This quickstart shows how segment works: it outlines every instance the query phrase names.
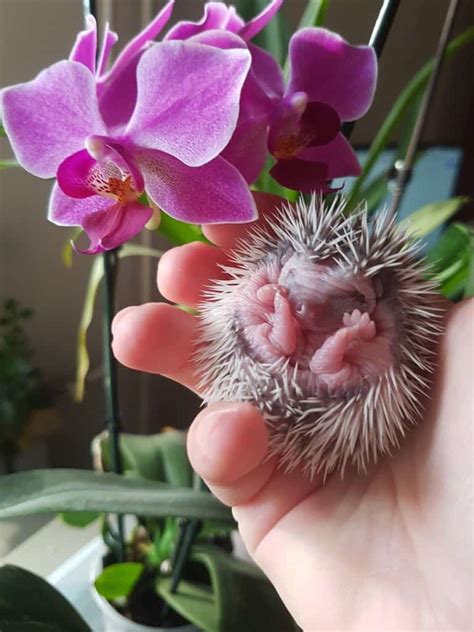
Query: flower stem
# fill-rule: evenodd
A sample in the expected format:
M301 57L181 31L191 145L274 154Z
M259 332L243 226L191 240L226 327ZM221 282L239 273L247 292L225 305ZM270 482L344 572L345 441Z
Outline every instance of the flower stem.
M115 295L118 264L118 250L103 252L104 277L103 339L104 384L105 406L105 423L109 434L111 447L111 462L112 470L118 474L122 474L122 462L120 450L120 428L117 371L117 364L112 352L112 339L111 328L115 310ZM124 560L124 540L123 515L117 515L118 546L119 562Z

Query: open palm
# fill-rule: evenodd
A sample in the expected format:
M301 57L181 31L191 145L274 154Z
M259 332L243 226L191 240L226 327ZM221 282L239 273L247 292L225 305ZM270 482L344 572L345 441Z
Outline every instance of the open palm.
M276 469L274 460L267 460L267 430L259 412L248 404L226 403L210 406L198 415L189 432L188 447L191 462L217 496L232 508L248 551L274 584L296 621L307 632L319 630L470 630L472 626L472 476L473 356L474 302L451 307L440 353L439 369L424 421L407 438L400 453L362 476L348 471L342 481L336 474L323 487L319 481L310 481L298 473L285 474ZM114 350L118 359L128 366L144 371L161 373L195 390L197 373L192 356L197 320L190 314L171 305L158 303L123 309L114 321ZM225 261L226 252L247 229L243 226L208 226L206 234L219 248L197 242L171 250L161 260L157 277L160 291L168 300L196 308L208 283L222 274L217 265Z

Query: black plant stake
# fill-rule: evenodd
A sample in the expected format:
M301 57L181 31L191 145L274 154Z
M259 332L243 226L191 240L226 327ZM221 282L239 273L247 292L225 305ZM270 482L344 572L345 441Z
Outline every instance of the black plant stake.
M111 450L111 464L113 472L121 474L123 470L120 448L120 428L117 373L117 364L112 352L112 339L111 328L115 310L115 293L118 268L118 249L103 252L104 278L103 338L104 389L105 401L105 420L110 440ZM118 548L118 555L119 561L124 561L124 537L123 516L119 514L117 518L117 532L116 536Z
M120 449L120 427L117 374L117 364L112 352L112 337L111 330L112 322L115 312L115 293L118 268L118 249L103 253L104 279L103 312L103 355L105 410L105 424L110 438L111 452L111 466L114 473L122 474L122 465ZM116 541L117 547L116 554L119 561L123 561L125 556L123 515L117 515L117 531L110 531L111 537ZM85 17L91 13L97 20L95 0L84 0L83 4Z
M373 47L379 60L383 51L400 4L401 0L384 0L372 32L368 45ZM347 138L349 138L355 126L355 122L348 122L344 124L342 131Z

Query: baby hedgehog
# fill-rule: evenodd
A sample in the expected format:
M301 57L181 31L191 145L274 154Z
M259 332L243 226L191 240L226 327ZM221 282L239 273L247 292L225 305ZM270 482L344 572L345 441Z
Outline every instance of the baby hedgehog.
M409 239L386 213L379 213L370 223L365 209L346 216L344 199L337 196L329 206L315 195L308 204L302 199L295 206L285 205L238 245L225 269L228 279L212 283L201 309L200 337L197 354L202 371L202 389L207 403L223 400L250 402L261 410L269 427L271 453L278 455L280 465L289 471L300 467L309 477L321 472L324 476L351 463L360 470L397 447L407 428L420 417L433 366L435 343L442 329L442 315L433 281L427 280L427 266L420 257L420 245Z

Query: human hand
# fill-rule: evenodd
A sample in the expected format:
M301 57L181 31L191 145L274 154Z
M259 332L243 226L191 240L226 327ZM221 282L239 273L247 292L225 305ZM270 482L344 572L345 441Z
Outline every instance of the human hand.
M441 346L438 371L425 418L405 441L400 452L363 475L348 471L343 481L335 474L323 487L318 480L310 481L297 472L285 474L277 469L274 459L267 460L267 429L259 412L250 405L226 402L209 407L199 414L189 431L188 448L191 462L218 498L232 507L247 549L272 582L297 622L307 632L319 630L471 630L472 548L470 521L472 517L472 395L474 301L452 307L448 315L447 329ZM118 314L114 323L114 350L118 359L131 368L163 374L196 390L198 372L192 357L197 321L190 313L163 303L128 308ZM158 279L160 291L168 300L196 308L209 281L223 275L217 264L225 262L227 251L248 228L244 226L209 226L205 234L220 248L196 242L170 251L160 261Z

